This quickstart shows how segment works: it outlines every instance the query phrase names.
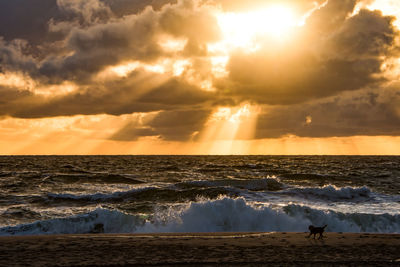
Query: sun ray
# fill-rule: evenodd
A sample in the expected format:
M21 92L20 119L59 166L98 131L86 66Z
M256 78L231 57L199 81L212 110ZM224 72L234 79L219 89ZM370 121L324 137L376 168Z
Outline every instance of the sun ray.
M257 118L259 113L259 108L248 104L244 104L237 107L219 107L210 117L204 129L199 133L199 142L205 144L200 149L208 154L237 154L240 149L238 145L238 140L249 140L253 138L255 130Z

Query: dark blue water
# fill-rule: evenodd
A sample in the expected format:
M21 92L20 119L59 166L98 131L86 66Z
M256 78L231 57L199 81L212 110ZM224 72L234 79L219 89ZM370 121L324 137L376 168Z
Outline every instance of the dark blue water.
M242 231L306 231L309 224L328 224L328 231L361 232L400 232L400 157L312 156L2 156L0 160L0 235L21 234L77 233L90 233L100 224L105 232L189 232Z

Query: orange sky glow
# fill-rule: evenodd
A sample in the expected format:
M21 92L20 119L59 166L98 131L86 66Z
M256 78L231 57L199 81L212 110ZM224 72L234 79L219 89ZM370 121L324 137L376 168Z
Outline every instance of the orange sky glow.
M346 4L335 1L255 1L250 4L246 1L202 1L192 0L166 1L162 6L132 7L130 13L119 14L120 10L106 3L91 5L94 0L80 6L86 13L57 2L61 15L45 20L45 33L29 36L24 33L0 31L0 132L0 155L75 154L175 154L230 155L252 154L287 155L398 155L400 150L400 43L400 2L392 0L360 1L346 0ZM62 12L70 12L65 17Z

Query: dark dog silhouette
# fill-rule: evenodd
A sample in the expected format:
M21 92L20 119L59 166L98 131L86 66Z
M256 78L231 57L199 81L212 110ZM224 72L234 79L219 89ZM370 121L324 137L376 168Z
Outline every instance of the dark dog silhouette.
M308 237L306 238L308 238L312 235L314 235L314 240L317 233L318 235L319 233L319 238L317 239L322 239L323 237L323 232L324 232L326 227L328 226L326 225L325 225L322 227L315 227L312 225L309 226L310 233Z

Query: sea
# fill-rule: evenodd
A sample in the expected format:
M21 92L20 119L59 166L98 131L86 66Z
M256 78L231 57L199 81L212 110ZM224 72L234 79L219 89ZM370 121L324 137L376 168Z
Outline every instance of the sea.
M162 233L197 232L307 232L309 225L319 226L327 225L326 232L400 233L400 157L392 156L0 156L0 236L21 235L107 233Z

